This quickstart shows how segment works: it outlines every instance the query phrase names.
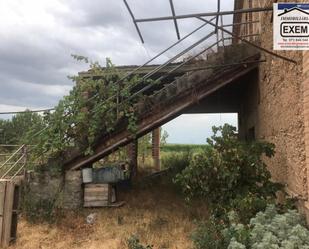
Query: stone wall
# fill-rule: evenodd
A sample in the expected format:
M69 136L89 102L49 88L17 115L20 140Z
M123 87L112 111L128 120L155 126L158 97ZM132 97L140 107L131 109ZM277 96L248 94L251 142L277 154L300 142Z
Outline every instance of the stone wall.
M66 171L65 175L59 174L53 174L49 172L39 172L41 173L33 172L29 173L28 176L26 189L27 193L27 197L30 196L32 201L35 203L41 200L46 200L54 203L58 208L71 209L79 209L82 205L82 184L81 171Z
M276 144L276 153L275 157L267 162L274 180L284 183L288 192L292 195L296 196L300 199L306 200L308 192L305 141L304 101L303 86L303 70L302 53L294 51L275 51L279 54L298 61L297 65L285 61L265 53L262 54L267 63L261 63L258 73L252 78L248 92L244 96L243 106L240 115L242 122L240 126L242 136L245 137L249 132L253 130L257 139L265 140ZM272 50L273 44L272 12L260 14L261 28L262 31L260 39L262 47ZM271 6L272 1L268 1L264 3Z
M63 193L63 197L62 206L67 209L77 209L81 207L82 207L83 201L82 180L81 171L79 170L77 171L67 171L65 174L64 184Z
M27 174L27 179L25 189L27 196L30 196L33 202L37 202L39 200L53 200L57 199L63 188L63 178L58 175L51 174L48 172L39 172L41 173L34 172L30 172L28 173Z
M309 124L309 52L307 51L303 53L303 82L302 87L303 93L304 113L304 137L305 143L306 163L305 161L307 172L307 178L308 180L309 174ZM307 186L308 191L307 191L309 194L309 184L307 180ZM308 199L306 205L308 209L309 211Z

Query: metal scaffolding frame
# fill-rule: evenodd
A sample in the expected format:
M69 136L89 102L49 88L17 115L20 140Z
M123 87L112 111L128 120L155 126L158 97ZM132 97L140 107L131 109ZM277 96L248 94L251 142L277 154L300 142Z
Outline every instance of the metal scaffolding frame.
M280 55L275 53L256 44L247 40L246 39L227 30L222 27L220 27L210 21L206 20L206 19L201 17L197 17L198 19L203 21L208 24L223 31L223 32L228 34L232 36L232 37L238 39L236 40L240 40L245 43L246 43L251 46L254 47L259 50L267 53L278 58L282 59L295 64L297 63L296 61Z
M260 12L267 11L272 11L271 7L260 8L240 9L232 11L221 11L221 0L217 0L217 12L211 12L191 14L181 15L176 15L175 8L173 0L169 0L170 5L172 14L172 16L167 16L151 18L143 18L139 19L135 18L135 17L131 8L127 1L128 0L123 0L126 7L131 17L138 34L140 38L142 43L145 43L141 32L139 28L138 23L147 22L161 21L168 20L173 20L178 40L180 39L180 34L179 27L177 21L179 19L195 18L202 17L215 17L216 21L216 26L219 26L219 17L221 17L221 25L223 25L223 21L222 16L227 15L239 14L244 13ZM252 22L245 22L241 23L224 25L225 27L237 25L245 25L255 23L256 21ZM217 34L217 27L215 30Z
M224 41L231 38L224 38L224 33L229 35L237 40L241 41L259 50L286 61L296 64L297 62L284 56L275 53L254 43L249 41L243 37L242 37L227 30L223 27L227 27L243 25L251 25L260 21L251 20L246 22L227 24L223 24L223 15L230 15L246 13L261 12L267 11L271 11L274 9L271 7L256 8L242 9L236 9L232 11L221 11L221 0L217 0L217 12L210 12L190 14L180 15L176 15L173 0L169 0L172 12L172 16L166 16L150 18L146 18L136 19L129 5L126 0L123 0L132 18L132 19L142 43L144 43L144 40L138 26L138 23L149 22L163 21L168 20L173 20L176 30L177 38L180 39L180 35L179 28L177 22L178 19L196 18L214 27L215 33L217 36L217 44L219 44L219 39L225 47ZM205 17L213 17L216 19L214 24L211 20L204 19ZM218 30L222 31L221 32L221 40L219 37ZM247 36L249 37L256 36L256 34L252 35ZM219 26L219 18L221 18L221 22Z

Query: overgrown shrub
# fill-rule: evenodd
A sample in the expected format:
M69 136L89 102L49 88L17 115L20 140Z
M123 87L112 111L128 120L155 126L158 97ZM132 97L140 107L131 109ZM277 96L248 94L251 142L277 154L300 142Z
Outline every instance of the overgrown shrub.
M217 249L226 248L228 244L225 242L223 236L221 232L224 228L224 224L215 218L216 217L211 216L206 222L198 224L198 226L196 230L192 233L191 238L194 244L194 248L197 249Z
M51 223L55 222L56 216L55 202L52 200L46 200L42 199L37 201L34 201L30 198L23 198L22 204L21 206L23 215L28 221L32 223L43 222Z
M213 127L214 135L208 140L208 145L203 152L194 154L189 166L184 169L181 173L176 176L175 182L180 185L188 200L197 197L201 197L205 198L212 204L218 204L222 206L229 206L234 199L241 198L250 194L259 197L266 199L271 196L275 196L276 192L279 188L278 184L275 184L270 181L270 174L261 156L273 157L274 153L274 145L266 142L248 142L240 141L236 134L236 128L226 124L222 127Z
M247 224L253 216L257 213L261 211L264 211L267 205L275 202L275 198L268 198L260 195L256 193L251 193L251 192L244 196L241 196L241 195L232 200L228 207L229 210L233 210L234 211L238 214L239 220L245 224Z
M168 169L176 174L180 173L188 166L189 166L192 155L192 153L189 149L188 151L175 153L170 153L164 156L161 161L162 163L162 167L166 169Z
M154 246L150 245L145 246L141 244L137 236L133 235L127 240L128 249L152 249L153 247Z
M229 220L227 224L213 217L207 222L200 225L193 234L192 237L195 249L249 249L280 249L309 249L309 231L304 224L304 220L296 210L289 210L282 214L278 213L275 205L268 205L265 211L257 213L255 217L251 218L249 224L243 224L239 222L239 218L236 212L232 211L228 213Z
M240 234L238 232L232 237L228 249L235 248L247 248L258 249L263 248L302 249L309 249L309 231L305 227L301 215L295 210L290 210L283 214L278 214L275 205L269 205L264 212L259 212L255 217L251 219L249 227L245 228L246 232L249 234L246 245L236 237ZM231 226L223 232L229 233ZM239 243L239 247L234 247L235 242ZM233 226L245 226L241 224L233 224Z
M53 184L50 177L48 181L44 181L44 175L39 175L39 178L33 180L32 188L29 184L25 184L22 189L20 199L20 207L22 215L25 219L31 223L39 223L43 222L48 223L55 223L58 219L62 217L63 213L61 209L62 193L60 184L58 189L54 189L57 185ZM49 188L44 188L42 184L52 184L54 192ZM43 182L35 182L38 179Z

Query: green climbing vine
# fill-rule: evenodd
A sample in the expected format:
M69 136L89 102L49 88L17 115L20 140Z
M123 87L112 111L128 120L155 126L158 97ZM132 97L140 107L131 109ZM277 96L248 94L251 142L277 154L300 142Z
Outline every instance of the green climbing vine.
M142 93L133 98L129 98L132 94L132 90L141 80L140 76L135 75L122 80L124 76L113 64L110 59L106 58L106 66L102 67L96 62L90 62L87 57L73 55L74 59L89 64L90 69L86 75L84 74L69 77L75 84L70 93L61 100L59 102L54 111L45 113L42 118L44 128L39 132L35 129L31 129L27 134L25 139L26 143L35 145L32 149L33 154L37 157L49 157L62 152L71 147L78 148L87 154L91 154L93 147L96 143L99 136L112 132L119 121L124 120L128 130L134 134L137 129L137 119L134 104L141 99ZM146 84L154 82L147 79Z

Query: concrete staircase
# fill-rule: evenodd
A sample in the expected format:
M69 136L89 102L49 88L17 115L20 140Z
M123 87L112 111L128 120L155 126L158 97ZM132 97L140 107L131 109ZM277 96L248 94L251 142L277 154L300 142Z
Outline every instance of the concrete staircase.
M225 86L234 82L257 67L260 56L259 52L243 44L238 44L218 49L218 53L212 53L207 55L207 60L197 60L186 65L167 77L159 84L149 88L145 91L143 100L135 104L135 108L138 119L138 128L135 138L126 128L127 120L120 120L112 133L106 134L102 134L98 139L93 154L89 156L85 156L83 151L72 150L65 153L64 162L66 169L78 169L89 165L117 150L117 149L130 143L135 139L168 122L181 114L187 109L191 107L212 93ZM163 77L166 73L166 69L156 72ZM130 71L132 68L124 66L122 70ZM169 65L169 67L177 67L180 63ZM145 75L147 72L147 68L143 68ZM140 88L145 87L142 84ZM136 73L141 75L141 72Z

